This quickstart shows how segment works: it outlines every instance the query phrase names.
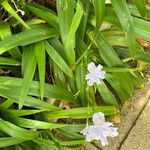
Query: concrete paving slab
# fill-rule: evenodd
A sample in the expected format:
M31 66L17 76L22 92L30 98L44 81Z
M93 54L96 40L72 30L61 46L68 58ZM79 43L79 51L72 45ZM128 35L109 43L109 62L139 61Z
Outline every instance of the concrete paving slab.
M120 150L150 150L150 99L148 103L137 120L136 124L133 127L127 137L122 145L121 144Z

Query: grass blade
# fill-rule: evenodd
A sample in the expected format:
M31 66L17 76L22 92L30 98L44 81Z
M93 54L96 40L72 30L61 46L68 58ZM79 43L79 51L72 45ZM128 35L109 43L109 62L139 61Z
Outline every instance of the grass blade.
M68 46L66 45L69 33L71 28L72 20L74 16L74 1L72 0L58 0L60 1L56 1L57 7L58 16L60 31L62 40L64 47L64 51L68 61L68 64L72 67L74 66L75 62L75 53L74 49L75 45L75 40L74 38L72 42L71 40L71 42Z
M44 93L44 97L49 98L54 98L58 100L63 100L61 99L68 101L74 101L74 97L72 93L62 87L48 84L45 83L44 88L45 86L44 90L45 89ZM13 89L15 90L16 88L16 94L19 95L18 90L20 90L22 84L22 80L21 78L17 78L9 77L0 76L0 87L2 90L5 86L8 89ZM34 96L38 96L38 97L40 96L40 92L39 83L38 81L32 81L30 88L28 92L28 94ZM19 97L18 95L17 97Z
M15 66L20 66L21 64L21 62L15 59L10 58L0 57L0 65L4 65Z
M122 27L125 35L127 39L130 50L131 56L134 58L135 55L137 50L135 50L141 46L136 42L134 28L134 24L131 16L130 13L129 9L125 1L123 0L111 0L113 6L116 13L118 17Z
M99 92L102 97L105 104L114 106L118 106L118 105L117 101L115 97L112 93L108 88L106 84L103 82L101 82L103 83L97 86Z
M55 28L55 30L46 25L35 25L32 29L23 31L24 32L19 33L15 35L10 36L1 41L0 42L0 54L1 54L17 46L23 46L33 43L46 39L57 36L58 35L60 34L58 32Z
M27 96L24 102L24 105L30 107L44 110L48 110L52 111L56 110L60 110L61 109L57 107L48 103L32 97L31 96ZM18 89L14 91L12 90L15 88L10 88L6 90L7 89L1 89L0 87L0 95L5 98L8 98L12 100L17 103L19 103L19 93L20 89Z
M81 20L83 13L83 7L81 2L80 1L80 0L77 2L77 6L75 14L72 20L72 21L70 29L67 40L66 44L66 48L69 47L70 44L74 44L75 43L71 43L74 41L75 35L76 32Z
M44 7L37 4L26 3L25 5L25 9L26 8L30 11L37 16L41 18L47 22L54 27L58 28L58 19L55 13L54 15L54 12L51 12L50 9L48 9Z
M37 60L36 62L36 57L34 53L34 46L33 44L28 46L27 45L26 49L24 49L23 55L27 55L28 60L29 60L31 61L27 61L25 70L23 78L20 92L19 109L21 109L23 105L25 99L26 99L28 92L29 88L30 88L33 77L35 72L36 66Z
M95 112L99 112L100 111L104 113L106 115L111 115L116 113L116 110L114 106L96 106L98 107L94 106L96 107L89 107L77 108L73 108L68 110L54 111L56 112L47 113L43 114L46 116L44 117L51 118L72 118L79 119L92 117L92 116Z
M39 75L40 85L40 89L41 99L43 99L44 91L45 77L46 68L45 70L46 66L46 60L45 51L45 47L44 43L46 42L43 41L41 42L35 43L34 50L36 56L36 60L38 64Z
M30 28L19 16L16 12L11 6L8 2L7 0L6 0L1 3L1 4L7 12L8 12L15 18L25 27L28 29L30 29Z
M5 147L6 147L18 144L23 142L27 140L25 139L23 139L11 137L6 137L4 138L0 138L0 148Z
M39 133L34 131L30 131L19 127L7 121L4 121L4 120L0 118L0 125L1 123L0 130L2 131L13 137L22 139L31 140L37 137Z
M145 0L135 0L135 3L143 19L145 17L146 11L146 5Z
M50 123L41 121L28 119L22 118L14 118L13 122L17 125L21 127L33 129L33 128L36 129L51 129L62 128L66 126L66 124L64 124Z
M63 59L51 45L47 42L45 42L46 50L49 55L52 59L59 67L68 77L73 78L73 74L72 71Z
M92 1L94 8L96 19L96 31L99 31L101 23L102 23L103 18L105 11L105 0L92 0Z

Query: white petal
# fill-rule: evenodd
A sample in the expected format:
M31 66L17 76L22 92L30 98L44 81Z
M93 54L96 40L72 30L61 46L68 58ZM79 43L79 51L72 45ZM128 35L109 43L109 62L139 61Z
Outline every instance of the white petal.
M93 116L93 121L95 125L100 125L104 123L105 122L105 118L103 113L101 112L97 113L96 112Z
M100 140L103 147L104 146L109 144L107 138L105 136L101 136Z
M96 67L94 63L95 62L90 62L92 63L88 64L88 71L91 72L96 69Z
M113 123L109 122L105 122L103 125L104 127L109 128L111 126L113 126Z
M90 79L90 74L87 74L85 78L86 80Z
M94 82L93 80L89 80L87 83L87 85L92 86L93 86Z
M101 71L100 75L98 76L102 79L105 79L105 76L106 72L105 71Z
M117 130L119 129L117 128L111 127L111 133L108 135L111 137L117 137L119 134Z
M104 67L103 66L99 64L97 67L98 70L100 70Z
M93 139L91 135L89 134L87 135L86 136L86 140L85 138L86 142L90 142L94 140Z

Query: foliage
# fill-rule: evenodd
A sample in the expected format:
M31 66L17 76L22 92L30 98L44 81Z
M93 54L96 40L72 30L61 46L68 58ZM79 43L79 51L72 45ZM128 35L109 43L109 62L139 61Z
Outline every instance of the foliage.
M118 108L124 104L133 93L134 87L142 85L142 79L139 70L143 62L150 63L150 54L147 50L150 39L150 28L149 17L150 2L145 0L136 0L132 3L128 3L124 0L113 0L109 3L105 0L56 0L56 7L57 11L32 2L28 3L23 0L18 1L2 0L0 3L1 7L0 22L0 69L1 73L0 80L0 148L4 149L45 149L65 149L79 149L81 144L85 142L85 138L79 132L85 127L86 119L88 121L95 112L102 112L106 115L111 115L113 118L118 112ZM85 78L87 71L87 67L90 62L103 65L106 72L106 77L100 85L94 85L94 87L88 87ZM23 17L23 11L26 13Z

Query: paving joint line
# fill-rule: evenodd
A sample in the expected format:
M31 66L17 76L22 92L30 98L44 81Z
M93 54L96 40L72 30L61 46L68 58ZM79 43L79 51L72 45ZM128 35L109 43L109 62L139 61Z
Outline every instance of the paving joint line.
M131 131L135 126L137 121L141 115L143 111L146 107L148 103L150 100L150 96L149 94L147 102L145 104L140 112L133 123L131 128L129 130L124 138L121 142L119 148L118 146L118 150L121 150L121 148L125 141L128 137Z

